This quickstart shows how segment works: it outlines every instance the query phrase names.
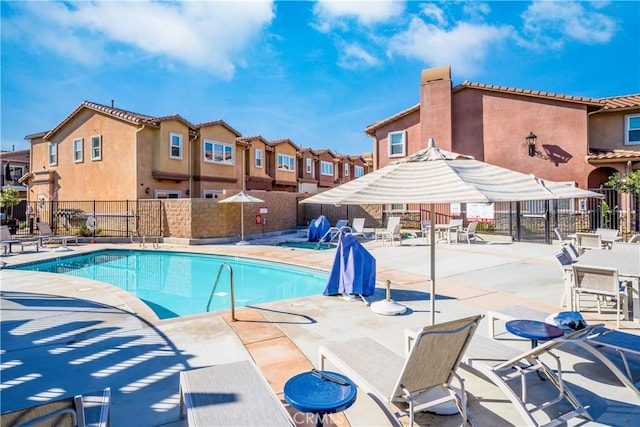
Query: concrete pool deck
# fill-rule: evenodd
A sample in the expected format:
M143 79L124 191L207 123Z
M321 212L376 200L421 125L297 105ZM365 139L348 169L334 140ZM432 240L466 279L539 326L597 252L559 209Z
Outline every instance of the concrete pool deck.
M408 307L408 312L400 316L382 316L374 313L360 300L347 301L339 297L312 296L235 310L238 321L232 322L227 311L159 321L145 305L127 293L111 286L75 277L2 269L2 332L2 412L37 404L37 400L112 387L112 426L183 426L178 415L178 371L250 358L254 360L280 398L285 380L318 364L318 345L363 336L372 336L402 354L404 329L417 329L429 323L429 247L421 238L405 240L403 246L382 246L378 241L364 244L376 259L378 283L392 282L392 298ZM493 242L477 244L436 245L436 322L521 304L549 312L561 311L559 304L563 283L554 255L559 247L551 245ZM561 352L566 380L596 420L590 425L636 425L640 414L640 397L620 384L606 369L582 354ZM163 243L160 249L243 256L330 269L336 251L317 251L273 246L276 240L294 239L295 233L242 246L228 245L183 246ZM522 421L502 392L482 379L462 370L470 397L470 409L481 425L520 425ZM377 425L379 419L364 403L331 420L338 425ZM67 255L49 250L1 257L8 265ZM419 425L460 425L458 416L440 416L424 413L416 418ZM138 244L90 244L70 247L73 254L109 247L138 249ZM616 326L611 312L599 316L595 311L584 314L589 322L607 322L609 326ZM640 335L639 325L623 320L622 330ZM385 289L380 284L370 302L385 298ZM509 344L525 350L529 343L512 339ZM487 324L482 324L478 334L487 335ZM295 417L300 426L311 418ZM583 420L576 419L570 425L582 424Z

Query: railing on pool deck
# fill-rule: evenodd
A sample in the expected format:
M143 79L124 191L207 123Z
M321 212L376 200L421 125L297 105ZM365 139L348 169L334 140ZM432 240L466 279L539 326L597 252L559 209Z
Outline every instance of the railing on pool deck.
M210 306L221 275L224 266L229 270L230 282L231 308L231 317L232 321L236 321L235 315L234 292L234 288L233 271L231 266L227 263L221 263L215 282L210 295L206 310L209 312Z

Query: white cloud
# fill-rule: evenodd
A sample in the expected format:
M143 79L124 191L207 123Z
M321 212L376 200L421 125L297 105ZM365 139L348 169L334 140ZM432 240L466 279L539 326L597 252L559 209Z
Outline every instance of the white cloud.
M347 1L341 0L318 0L314 6L313 12L317 20L315 27L318 31L327 32L336 27L341 28L345 28L347 20L354 20L363 25L368 26L376 24L383 23L402 15L405 8L405 1L391 0L351 0Z
M375 56L369 53L361 46L354 44L347 44L342 47L341 52L341 57L338 63L339 66L346 69L352 69L367 68L378 65L380 62Z
M603 5L597 2L584 4L572 2L533 2L522 15L524 38L520 44L534 48L544 48L561 49L566 41L574 40L583 43L590 44L605 43L611 40L616 30L616 24L615 20L602 13L591 10L591 5L595 9L603 10Z
M512 27L506 26L497 27L484 24L474 24L461 22L449 29L426 23L420 19L414 16L407 30L394 36L389 43L389 55L397 54L420 60L429 65L451 65L458 73L470 76L478 73L482 63L496 44L501 43L513 35Z
M83 63L107 62L115 52L133 49L140 54L155 56L162 60L177 61L191 66L205 69L212 74L228 79L232 77L243 53L260 34L264 27L269 25L274 18L273 1L215 2L211 1L161 2L146 1L118 2L105 1L69 3L45 2L27 2L22 5L27 14L18 25L41 47Z

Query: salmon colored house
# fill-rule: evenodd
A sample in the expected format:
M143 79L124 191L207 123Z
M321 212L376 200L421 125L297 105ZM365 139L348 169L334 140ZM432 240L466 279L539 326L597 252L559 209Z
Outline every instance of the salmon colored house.
M317 156L316 171L316 175L318 178L318 186L320 190L334 187L336 184L337 176L337 172L335 171L336 165L339 161L334 153L328 149L322 149L320 150L314 150Z
M300 149L298 152L298 192L303 193L316 193L318 190L318 178L316 167L318 160L318 156L313 149L306 147Z
M272 175L273 171L271 162L268 160L272 157L273 150L268 141L261 136L240 137L239 140L249 144L245 151L245 170L246 190L258 190L271 191L273 180Z
M281 139L269 141L269 146L273 150L270 156L270 164L274 173L273 190L292 192L297 192L297 174L296 169L298 146L289 139Z

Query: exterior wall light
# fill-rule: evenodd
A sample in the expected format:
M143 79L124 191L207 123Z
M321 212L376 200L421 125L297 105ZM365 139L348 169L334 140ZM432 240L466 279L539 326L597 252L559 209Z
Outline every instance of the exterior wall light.
M529 132L531 133L525 138L527 147L528 147L528 152L531 157L535 156L535 148L537 137L533 132Z

